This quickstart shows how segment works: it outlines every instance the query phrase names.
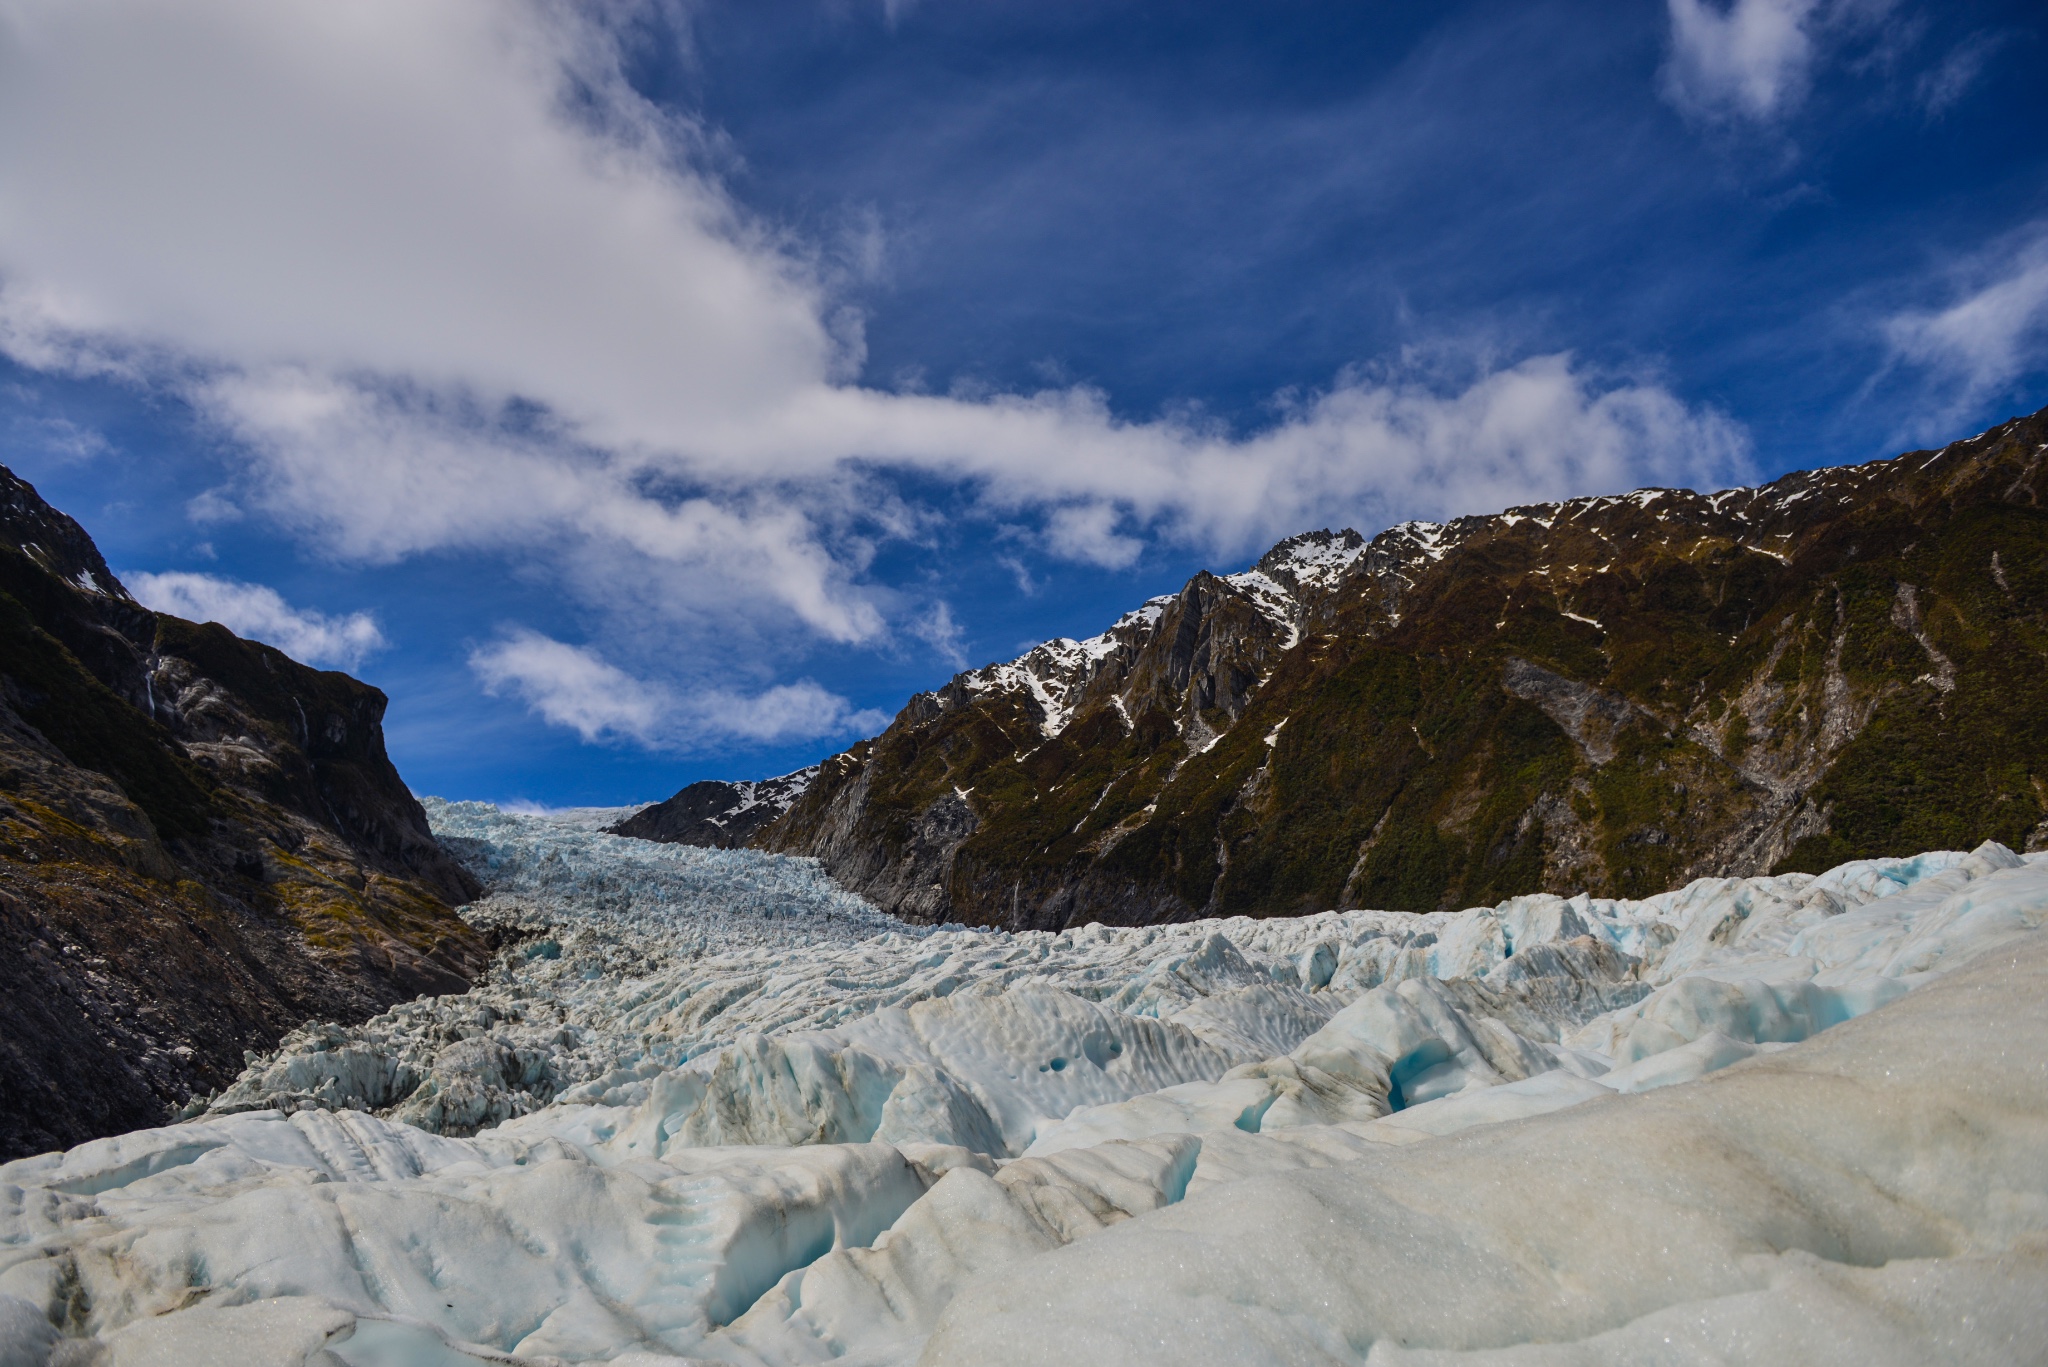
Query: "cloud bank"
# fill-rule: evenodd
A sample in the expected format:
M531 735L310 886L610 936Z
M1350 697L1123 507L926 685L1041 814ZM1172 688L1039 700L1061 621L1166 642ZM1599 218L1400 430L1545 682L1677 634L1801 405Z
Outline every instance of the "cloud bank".
M216 622L243 637L270 644L303 663L351 670L388 644L372 613L358 611L338 618L313 610L295 608L268 586L191 572L128 572L121 577L138 601L155 610L197 622Z
M526 0L0 0L0 350L47 372L111 375L182 398L240 452L242 469L208 514L258 513L341 559L381 563L444 552L498 554L544 566L586 603L621 616L664 618L694 636L774 621L825 642L872 643L899 631L958 652L951 617L868 580L875 547L918 523L893 489L898 475L952 489L968 512L1027 527L1040 554L1116 569L1163 540L1229 560L1306 526L1346 520L1364 527L1651 483L1717 487L1749 473L1745 433L1716 412L1687 405L1650 378L1594 373L1566 354L1530 356L1449 379L1420 365L1354 371L1281 406L1265 431L1235 435L1183 419L1131 420L1087 388L976 396L895 393L860 384L861 328L808 247L748 215L706 166L704 131L635 94L599 10ZM518 635L480 653L479 676L582 735L661 743L674 710L577 647ZM1791 98L1815 7L1747 0L1725 15L1673 0L1687 16L1685 69L1761 109ZM735 737L847 725L829 694L730 699L699 723Z
M808 679L748 695L721 688L686 690L637 678L607 661L591 648L571 645L522 627L471 653L470 665L488 693L517 695L549 723L575 730L586 743L627 741L652 749L684 751L732 742L761 744L875 733L888 723L886 714L857 709Z

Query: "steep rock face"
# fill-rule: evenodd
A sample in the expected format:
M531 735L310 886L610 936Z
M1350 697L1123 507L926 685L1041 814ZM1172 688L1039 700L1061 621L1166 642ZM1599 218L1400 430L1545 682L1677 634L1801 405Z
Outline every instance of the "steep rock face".
M311 670L269 647L151 611L132 600L78 525L0 467L0 998L0 1154L31 1152L161 1121L192 1094L225 1084L240 1068L244 1049L265 1047L310 1015L353 1020L423 991L460 990L487 960L487 947L448 907L476 895L473 879L442 852L383 749L383 694L343 674Z
M793 773L758 781L705 780L690 784L669 799L644 808L607 829L610 833L648 840L710 848L744 848L755 834L786 812L802 794L819 771L816 765Z
M1089 641L1056 641L915 698L881 736L825 763L812 787L756 843L821 858L833 875L901 915L1027 928L1360 907L1450 909L1537 890L1631 896L1700 876L1811 869L1908 848L2048 845L2048 470L2048 412L1946 447L1718 494L1653 489L1387 530L1368 543L1351 531L1291 537L1242 575L1201 575Z

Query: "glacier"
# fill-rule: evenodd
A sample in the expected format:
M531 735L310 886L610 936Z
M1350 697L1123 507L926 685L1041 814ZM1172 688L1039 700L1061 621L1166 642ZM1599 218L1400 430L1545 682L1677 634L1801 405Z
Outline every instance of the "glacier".
M134 1364L365 1367L491 1363L1506 1363L2048 1361L2048 859L1995 846L1855 862L1823 874L1705 880L1644 900L1534 895L1452 913L1369 912L1025 933L901 924L833 885L811 860L641 842L604 833L619 810L524 814L428 800L434 831L488 888L466 914L503 947L472 992L413 1001L359 1025L308 1024L179 1122L0 1166L0 1367Z

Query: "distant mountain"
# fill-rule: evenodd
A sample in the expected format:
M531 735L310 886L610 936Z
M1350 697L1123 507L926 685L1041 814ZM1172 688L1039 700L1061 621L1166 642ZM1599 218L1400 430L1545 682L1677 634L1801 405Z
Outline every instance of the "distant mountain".
M247 1049L264 1049L309 1017L356 1020L422 992L461 991L487 961L488 947L449 908L476 895L475 881L443 853L383 748L383 693L341 673L312 670L269 647L146 609L130 597L80 526L0 466L0 1159L161 1122L191 1096L232 1080Z
M1453 909L1537 890L1640 897L1697 876L1823 869L1852 857L2000 841L2019 849L2048 843L2048 409L1945 448L1708 495L1662 488L1393 528L1371 539L1325 530L1287 539L1239 575L1201 574L1087 641L1057 640L913 698L884 733L825 762L789 811L752 837L763 848L817 856L837 879L902 916L1017 927L1156 922L1219 914L1280 915L1327 908Z
M692 783L667 800L644 808L607 829L610 833L654 841L714 848L743 847L764 828L789 810L819 772L816 765L788 774L760 781L732 781L708 780Z

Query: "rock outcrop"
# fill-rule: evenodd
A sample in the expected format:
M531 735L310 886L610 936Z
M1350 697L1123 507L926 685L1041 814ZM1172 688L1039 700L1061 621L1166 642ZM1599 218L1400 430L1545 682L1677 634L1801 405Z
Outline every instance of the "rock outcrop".
M312 670L269 647L146 609L129 596L82 528L0 467L0 1006L0 1155L24 1154L163 1121L191 1097L231 1081L251 1048L265 1048L309 1017L355 1020L424 991L460 991L488 961L487 945L449 909L476 894L475 880L441 850L383 748L384 694L344 674Z

